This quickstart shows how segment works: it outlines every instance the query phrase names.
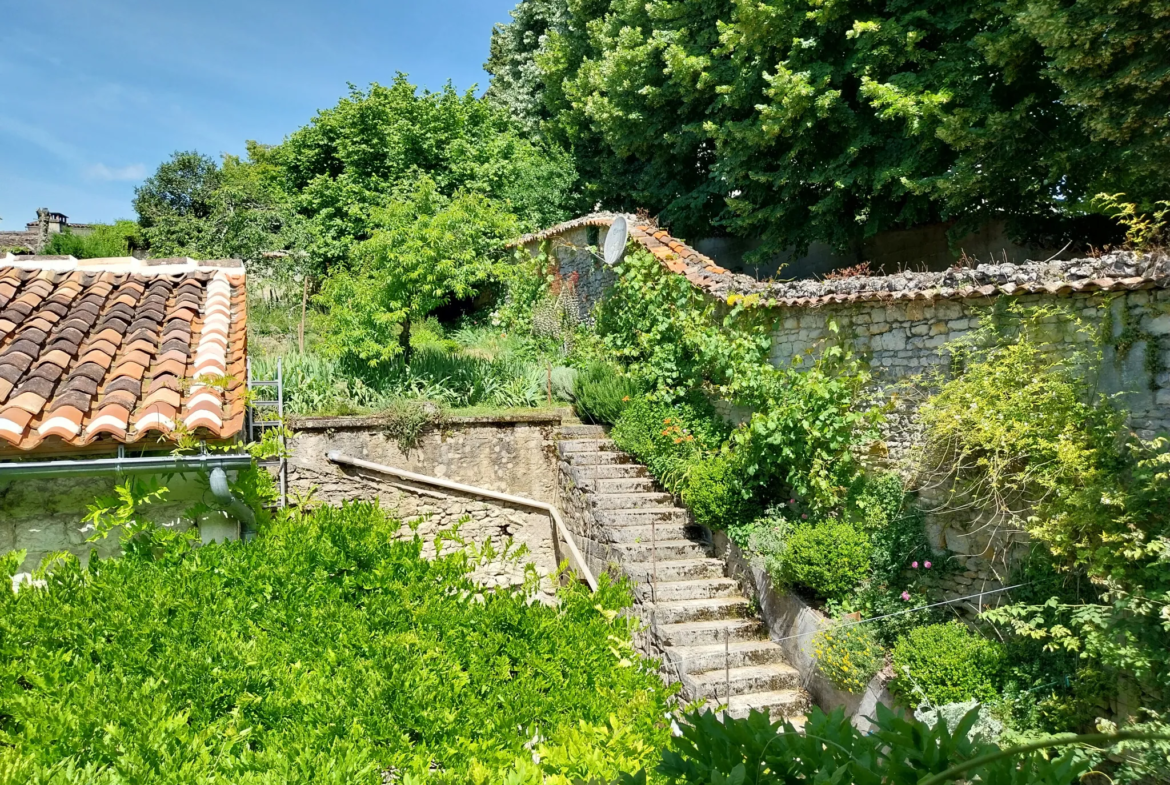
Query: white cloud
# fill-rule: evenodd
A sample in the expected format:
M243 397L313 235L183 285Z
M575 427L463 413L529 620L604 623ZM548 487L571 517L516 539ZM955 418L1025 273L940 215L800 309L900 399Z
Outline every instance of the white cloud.
M136 181L144 179L147 173L147 168L142 162L121 167L109 167L104 164L99 163L85 167L84 174L87 178L108 181Z

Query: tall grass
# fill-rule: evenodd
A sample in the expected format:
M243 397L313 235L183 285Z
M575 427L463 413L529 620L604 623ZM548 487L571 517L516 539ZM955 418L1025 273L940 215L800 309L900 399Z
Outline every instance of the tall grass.
M479 406L532 407L548 402L550 374L547 366L505 358L492 360L427 347L415 352L409 365L400 360L373 367L351 367L339 361L316 355L294 353L283 355L286 411L294 415L317 414L354 414L387 408L398 399L424 399L451 408ZM574 370L554 366L551 375L553 401L571 401ZM253 374L268 379L276 374L276 357L254 359Z

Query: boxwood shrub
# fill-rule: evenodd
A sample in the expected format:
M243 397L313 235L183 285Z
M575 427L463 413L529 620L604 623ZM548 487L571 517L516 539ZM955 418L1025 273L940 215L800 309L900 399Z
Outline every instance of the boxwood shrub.
M782 577L785 582L808 590L817 597L828 600L840 600L852 593L869 574L872 546L868 537L847 521L830 519L821 522L798 527L789 536L783 560Z
M930 702L937 705L975 700L987 701L997 696L995 685L1002 666L1003 652L999 644L976 635L959 621L914 628L895 644L892 657L896 678L891 684L892 691L915 704L922 697L915 692L916 685Z
M630 622L618 611L631 600L626 586L605 584L596 595L574 584L561 590L556 608L529 602L524 592L482 592L468 579L469 557L463 550L431 561L421 558L422 541L396 541L399 522L365 503L280 520L252 544L216 545L81 565L74 560L57 563L43 588L8 589L13 560L0 573L0 783L300 783L499 782L524 772L524 780L567 783L579 777L606 781L653 760L666 738L666 689L630 647Z

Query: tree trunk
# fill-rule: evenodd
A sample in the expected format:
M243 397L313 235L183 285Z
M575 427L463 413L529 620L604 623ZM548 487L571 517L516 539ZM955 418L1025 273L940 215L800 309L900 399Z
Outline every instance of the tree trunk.
M408 316L403 322L399 336L399 344L402 350L402 355L406 364L410 364L412 353L411 344L410 340L411 336L411 321Z

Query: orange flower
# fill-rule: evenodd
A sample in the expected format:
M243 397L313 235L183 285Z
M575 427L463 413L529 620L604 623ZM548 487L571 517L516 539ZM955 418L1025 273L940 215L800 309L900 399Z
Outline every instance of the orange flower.
M622 402L627 402L631 399L630 398L629 396L625 396L624 398L623 396Z

